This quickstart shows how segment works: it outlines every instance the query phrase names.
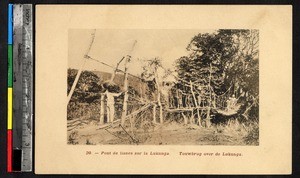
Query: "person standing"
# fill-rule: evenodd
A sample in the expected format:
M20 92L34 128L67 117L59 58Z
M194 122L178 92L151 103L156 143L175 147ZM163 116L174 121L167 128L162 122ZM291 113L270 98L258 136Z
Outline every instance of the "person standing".
M106 89L105 96L106 94L107 104L107 122L109 122L109 123L114 121L115 113L115 101L114 99L122 94L122 92L118 93L112 93L107 90Z

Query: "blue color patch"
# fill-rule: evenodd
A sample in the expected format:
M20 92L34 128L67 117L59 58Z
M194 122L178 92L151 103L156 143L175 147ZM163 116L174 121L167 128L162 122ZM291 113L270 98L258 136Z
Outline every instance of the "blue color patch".
M8 7L8 44L13 44L13 4L9 4Z

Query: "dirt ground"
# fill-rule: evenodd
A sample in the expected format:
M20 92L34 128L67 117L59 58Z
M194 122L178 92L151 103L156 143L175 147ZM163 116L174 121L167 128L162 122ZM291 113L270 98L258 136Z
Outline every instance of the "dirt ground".
M115 123L113 127L99 129L99 123L96 121L88 122L80 121L82 122L76 126L78 127L70 127L71 123L68 123L68 144L83 144L92 145L107 144L126 145L130 144L135 145L246 145L243 141L243 135L236 133L227 133L223 131L218 129L217 127L203 128L196 125L192 124L185 125L181 123L172 122L161 124L155 124L151 122L145 124L138 129L136 127L132 132L129 125L122 127Z

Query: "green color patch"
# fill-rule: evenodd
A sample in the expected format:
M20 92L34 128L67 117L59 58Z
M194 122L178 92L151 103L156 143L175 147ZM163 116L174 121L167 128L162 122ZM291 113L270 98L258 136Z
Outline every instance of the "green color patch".
M8 87L12 87L13 85L13 49L12 45L8 45Z

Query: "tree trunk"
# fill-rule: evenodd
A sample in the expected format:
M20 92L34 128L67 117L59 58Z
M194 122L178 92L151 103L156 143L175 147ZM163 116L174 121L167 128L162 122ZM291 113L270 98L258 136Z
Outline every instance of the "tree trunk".
M211 121L210 118L211 120L210 116L210 112L211 108L209 107L207 111L206 123L206 127L210 127L211 125Z
M210 68L209 73L210 71L209 76L209 103L208 103L209 105L207 111L206 122L206 126L209 127L210 127L211 123L210 118L211 120L210 115L210 114L212 103L212 89L211 85L212 69L212 64L210 64Z
M160 123L162 124L164 120L163 115L163 110L161 100L161 91L159 79L157 72L157 69L155 69L155 74L154 74L157 87L158 92L157 96L157 100L159 109L159 113Z
M159 113L160 123L162 124L164 119L163 118L163 110L161 102L161 98L160 100L161 96L160 92L158 92L158 99Z
M193 90L193 84L191 80L190 82L190 89L194 100L194 104L196 108L198 120L198 125L201 126L201 117L199 111L197 100L195 96L195 94Z
M193 112L190 113L189 121L190 119L190 124L195 124L195 121L193 116Z
M177 97L175 104L176 102L176 108L180 108L180 100L179 102L180 98L178 92L178 90L176 90L176 99Z
M216 108L216 95L214 93L213 98L213 107Z

